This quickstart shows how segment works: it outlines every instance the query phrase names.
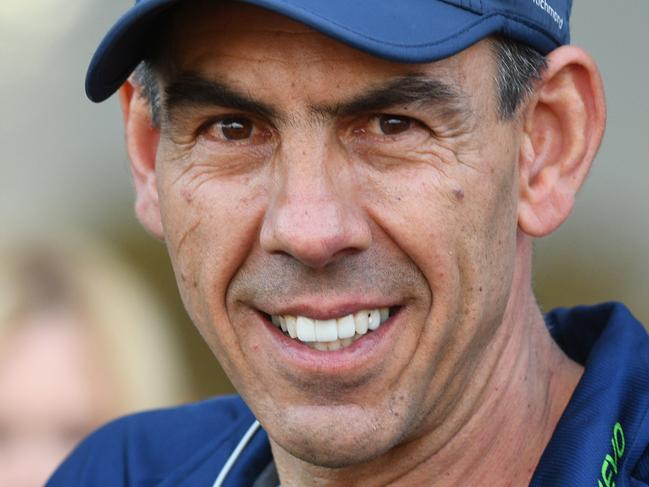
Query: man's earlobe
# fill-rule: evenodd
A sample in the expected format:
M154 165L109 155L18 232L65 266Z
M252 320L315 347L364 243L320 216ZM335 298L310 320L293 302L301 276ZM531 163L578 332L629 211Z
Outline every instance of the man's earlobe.
M575 196L586 178L603 136L606 115L602 82L597 68L591 57L582 50L573 46L563 46L548 55L548 65L532 101L524 115L524 133L519 156L520 186L518 221L521 230L531 236L545 236L561 225L569 215L574 205Z
M160 134L159 128L155 127L152 120L149 102L140 94L140 88L129 80L120 88L119 97L123 115L126 143L136 194L135 211L138 219L148 232L160 239L164 239L159 203L155 169L156 157Z

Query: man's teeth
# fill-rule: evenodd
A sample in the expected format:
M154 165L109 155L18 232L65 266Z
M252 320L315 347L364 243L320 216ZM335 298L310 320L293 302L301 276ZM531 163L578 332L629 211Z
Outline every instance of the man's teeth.
M271 322L289 336L319 350L335 350L349 345L369 331L374 331L389 318L389 308L376 308L378 309L365 310L336 319L316 320L303 316L279 315L271 315Z

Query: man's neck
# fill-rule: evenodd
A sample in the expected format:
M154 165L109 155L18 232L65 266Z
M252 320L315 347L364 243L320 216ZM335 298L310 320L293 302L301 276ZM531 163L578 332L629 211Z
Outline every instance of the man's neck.
M531 290L524 289L519 299L516 313L509 313L491 344L484 363L464 385L462 393L443 422L419 438L404 443L366 464L337 469L329 469L308 464L294 457L273 442L273 451L283 486L302 485L342 486L353 485L433 485L437 487L466 485L515 486L528 485L540 458L584 370L564 354L549 335Z
M540 311L537 306L528 327L511 327L511 335L502 337L507 343L484 387L482 395L475 401L476 407L471 413L452 418L459 427L454 434L448 436L448 441L415 469L394 481L395 485L433 485L437 487L465 485L516 486L527 486L583 371L582 367L570 360L556 345L547 331ZM478 385L470 384L467 389Z

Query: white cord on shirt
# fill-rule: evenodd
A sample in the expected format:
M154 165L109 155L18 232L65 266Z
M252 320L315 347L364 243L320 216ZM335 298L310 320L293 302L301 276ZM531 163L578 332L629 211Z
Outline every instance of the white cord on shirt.
M256 419L246 432L228 458L221 470L212 487L221 487L226 477L232 468L234 464L252 437L260 427L260 424Z

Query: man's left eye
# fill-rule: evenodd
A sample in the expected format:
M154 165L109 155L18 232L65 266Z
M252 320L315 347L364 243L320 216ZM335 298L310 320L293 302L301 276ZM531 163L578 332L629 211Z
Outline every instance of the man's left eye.
M385 135L398 135L410 129L413 122L411 118L402 116L383 114L377 116L377 120L381 133Z
M427 138L433 136L433 131L423 122L415 118L409 116L386 113L379 113L357 118L353 123L351 132L358 142L363 141L367 143L377 144L386 143L393 145L397 143L421 143Z

